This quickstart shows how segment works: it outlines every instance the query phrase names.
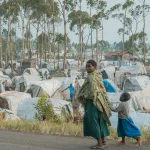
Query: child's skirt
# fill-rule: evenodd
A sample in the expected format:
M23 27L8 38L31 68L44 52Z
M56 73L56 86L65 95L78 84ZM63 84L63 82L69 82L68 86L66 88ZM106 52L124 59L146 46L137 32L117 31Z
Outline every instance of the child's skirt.
M141 136L141 132L135 125L132 119L131 118L121 119L119 117L117 130L118 134L118 137L125 137L125 136L134 138L140 136Z

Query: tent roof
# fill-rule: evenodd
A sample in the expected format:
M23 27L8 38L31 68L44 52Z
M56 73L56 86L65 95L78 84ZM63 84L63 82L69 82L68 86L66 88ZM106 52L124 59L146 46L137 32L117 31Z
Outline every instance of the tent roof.
M132 74L147 74L145 67L142 65L136 65L132 66L122 66L120 69L120 71L126 72L130 72Z
M17 114L18 104L19 102L26 98L31 98L31 95L27 93L25 93L14 91L10 91L2 93L0 95L1 99L2 98L6 100L7 100L9 107L10 110L16 114Z
M58 89L61 87L61 82L55 79L53 79L49 80L39 81L29 85L30 86L26 89L28 89L33 86L38 86L42 88L43 90L44 91L51 97L57 90Z
M138 86L142 89L146 88L150 86L150 80L148 76L137 76L133 77L128 77L125 82L128 80L130 81L133 86Z
M19 83L20 83L24 82L26 87L30 85L31 84L35 83L39 81L41 81L41 80L40 76L27 74L25 74L20 78Z
M24 70L23 74L26 73L28 72L26 71L30 71L30 74L33 75L38 75L38 73L36 69L34 68L28 68Z

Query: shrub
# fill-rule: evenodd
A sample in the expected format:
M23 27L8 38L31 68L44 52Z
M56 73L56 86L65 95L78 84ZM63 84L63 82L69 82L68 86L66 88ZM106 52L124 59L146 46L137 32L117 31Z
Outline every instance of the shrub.
M38 121L42 121L44 120L49 121L60 122L60 117L55 114L52 104L50 104L50 100L49 100L48 96L44 95L42 96L41 96L38 102L35 106L35 108L37 111L37 113L35 115L35 119L40 120Z

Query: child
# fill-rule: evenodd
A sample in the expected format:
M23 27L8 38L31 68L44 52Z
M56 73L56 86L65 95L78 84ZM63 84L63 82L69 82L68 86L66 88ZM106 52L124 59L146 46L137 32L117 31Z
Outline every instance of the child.
M121 103L120 104L117 108L112 111L117 112L118 112L118 128L117 126L118 137L122 137L122 141L118 143L124 145L125 143L125 137L128 136L126 137L131 137L137 140L138 145L141 146L142 144L141 136L141 132L135 125L133 121L129 115L129 106L128 102L130 99L131 98L129 93L123 93L120 98Z

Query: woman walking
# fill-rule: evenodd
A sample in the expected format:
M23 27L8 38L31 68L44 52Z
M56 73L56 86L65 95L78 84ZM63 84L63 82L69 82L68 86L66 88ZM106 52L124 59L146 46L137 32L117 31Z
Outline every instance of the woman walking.
M97 144L96 145L91 147L91 149L103 149L106 142L105 138L110 135L109 130L107 125L111 125L109 118L111 115L111 106L109 101L107 95L105 88L103 84L101 73L96 70L97 66L96 62L93 60L89 60L86 65L86 69L88 73L88 76L80 90L78 96L78 98L80 102L84 107L85 109L85 113L83 122L84 130L84 136L90 136L96 139L97 140Z

